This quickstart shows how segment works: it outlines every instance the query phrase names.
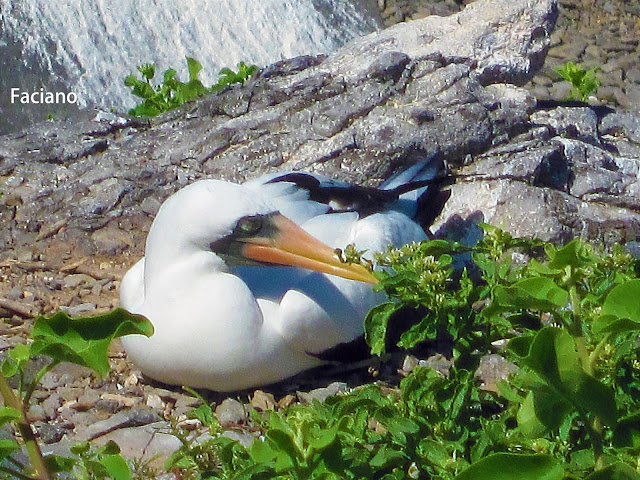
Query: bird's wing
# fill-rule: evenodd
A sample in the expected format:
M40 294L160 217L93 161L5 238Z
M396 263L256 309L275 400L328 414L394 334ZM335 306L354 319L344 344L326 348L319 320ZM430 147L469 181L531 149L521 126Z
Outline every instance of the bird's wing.
M338 344L351 341L363 333L363 318L371 308L385 301L385 293L373 291L370 285L329 275L310 273L284 294L279 306L277 322L281 335L292 348L310 353L317 354ZM359 250L367 250L365 257L371 257L374 252L384 251L389 244L397 246L426 239L424 230L401 212L390 211L361 218L354 212L342 214L331 214L315 217L303 225L307 231L331 246L341 248L351 243Z
M354 185L313 173L291 171L268 174L246 182L245 186L270 198L285 216L300 224L317 215L351 211L358 212L361 217L394 209L413 219L417 219L426 229L440 211L447 197L440 195L441 188L450 182L452 177L446 174L444 163L437 151L399 173L392 176L377 188Z
M426 239L425 231L409 217L416 214L420 198L428 193L443 165L431 157L384 183L380 189L355 186L314 174L299 172L288 172L263 176L243 184L256 192L266 196L281 213L297 223L310 234L332 247L343 249L349 244L354 244L359 251L366 250L365 258L376 252L385 251L389 244L396 246ZM273 312L266 321L271 322L290 347L296 350L316 354L333 347L337 344L350 341L362 334L364 317L372 307L384 301L385 297L382 292L373 292L370 285L329 275L300 270L296 272L278 267L241 267L235 270L252 289L261 302L269 302L269 311Z

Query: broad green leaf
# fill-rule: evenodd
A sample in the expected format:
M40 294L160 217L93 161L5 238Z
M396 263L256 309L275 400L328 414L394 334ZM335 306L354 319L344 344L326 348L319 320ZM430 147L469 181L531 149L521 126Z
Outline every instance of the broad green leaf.
M63 312L59 312L49 317L40 317L35 321L32 334L34 341L31 348L33 355L45 354L57 361L66 361L91 368L101 375L107 375L109 371L108 356L108 348L113 339L122 336L132 334L142 334L148 336L153 335L153 327L147 319L139 315L133 315L122 309L118 308L107 314L78 318L72 318Z
M0 426L13 421L21 418L21 412L15 408L11 407L0 407Z
M518 410L517 416L518 424L522 432L530 438L535 438L544 435L546 431L553 431L558 429L573 409L572 405L554 390L543 385L538 385L528 392L527 396Z
M564 477L564 470L557 460L550 456L546 455L524 455L505 453L495 453L475 463L469 468L455 477L455 480L562 480Z
M127 462L120 454L112 454L111 455L107 455L100 459L100 463L104 466L109 475L112 480L132 480L131 471Z
M401 451L392 449L390 445L388 448L387 444L383 444L376 453L373 458L369 461L370 465L379 468L389 468L401 465L405 461L407 460L407 454Z
M13 440L5 439L0 439L0 461L1 461L11 456L15 452L21 448L18 443Z
M607 296L602 307L602 315L611 315L620 319L629 319L640 328L640 279L634 279L614 287Z
M89 443L85 441L86 442L81 442L77 443L70 447L70 451L75 455L81 456L89 452L91 447Z
M319 431L314 437L309 440L309 445L315 449L320 450L325 448L332 444L336 440L338 432L342 429L346 419L342 417L334 426L328 429L319 429Z
M526 357L530 349L532 341L533 341L534 335L521 335L510 340L507 346L508 351L513 353L520 357Z
M551 387L566 400L579 409L585 410L600 417L605 424L614 425L617 417L614 392L593 377L586 374L580 362L573 338L564 330L553 327L545 327L536 334L530 347L528 355L521 359L522 363L533 370Z
M24 366L30 360L30 347L24 344L19 343L10 349L7 354L9 358L4 361L1 366L3 375L8 378L14 376L18 371L22 371Z
M278 453L267 440L262 441L262 440L257 439L251 443L250 453L251 457L255 462L260 463L267 464L271 464L277 455Z
M110 440L103 446L96 451L97 454L102 455L119 455L121 451L119 446L115 441L111 440Z
M617 447L630 447L636 449L640 448L640 413L626 417L620 420L615 427L614 430L613 444Z
M546 427L541 422L535 409L534 392L530 391L518 410L516 417L520 431L529 438L535 438L541 436L544 432Z
M46 465L50 473L70 472L73 468L78 462L77 458L55 455L51 454L44 457Z
M426 459L427 461L436 465L445 465L451 461L451 455L441 443L431 438L426 438L421 440L419 445L420 455Z
M603 469L593 473L584 480L640 480L640 474L628 465L621 463L616 463Z
M370 310L364 321L365 340L371 349L371 353L378 356L384 354L386 349L386 336L389 319L401 306L400 303L388 302L377 306Z
M530 309L542 311L551 311L559 307L563 307L567 305L569 296L567 291L557 286L553 279L545 277L531 277L515 283L510 287L497 286L494 290L494 300L497 304L505 306L511 306L518 309Z
M551 254L547 251L549 255L550 259L548 263L549 268L562 270L566 267L578 268L586 262L586 259L581 251L583 246L579 239L574 239L562 247L555 251L555 253Z
M18 363L22 363L28 361L30 357L30 347L24 344L16 344L13 348L9 350L8 355L13 360Z
M593 321L592 326L594 333L612 333L617 334L631 332L640 331L640 321L635 321L628 318L619 318L618 316L610 314L602 314Z

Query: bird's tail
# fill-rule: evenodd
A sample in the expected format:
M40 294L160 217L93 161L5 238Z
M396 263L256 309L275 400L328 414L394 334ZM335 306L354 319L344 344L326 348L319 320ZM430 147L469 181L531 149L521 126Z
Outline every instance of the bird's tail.
M397 200L390 206L394 209L400 211L419 222L426 230L440 213L450 195L449 190L442 190L443 187L452 184L453 176L446 171L445 165L439 152L434 152L424 159L417 162L410 167L392 176L380 185L379 189L394 192L397 196Z

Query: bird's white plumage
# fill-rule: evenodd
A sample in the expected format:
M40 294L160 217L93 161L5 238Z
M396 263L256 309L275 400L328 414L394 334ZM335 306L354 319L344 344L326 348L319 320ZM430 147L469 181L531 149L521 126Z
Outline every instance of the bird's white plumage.
M333 248L342 248L351 243L370 253L385 250L388 244L400 245L425 239L424 231L404 213L392 210L361 217L355 212L331 213L328 205L310 200L307 192L288 182L268 183L274 176L258 178L242 185L215 180L203 180L184 188L169 198L161 207L149 233L144 257L124 277L121 286L121 303L127 310L146 316L155 326L155 334L149 338L137 335L125 337L123 343L130 358L149 376L166 383L226 391L231 391L275 382L324 362L308 353L317 353L343 342L348 342L362 334L362 321L369 309L384 300L384 293L374 293L370 284L294 267L262 266L230 266L210 248L212 243L231 234L239 219L245 216L280 212L312 235Z

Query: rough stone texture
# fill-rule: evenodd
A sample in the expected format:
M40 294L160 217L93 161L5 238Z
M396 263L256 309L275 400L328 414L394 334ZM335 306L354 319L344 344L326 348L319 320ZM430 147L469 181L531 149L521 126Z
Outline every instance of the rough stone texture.
M554 1L493 0L477 2L458 14L447 18L432 17L398 26L359 39L330 57L302 57L266 67L249 85L206 98L151 122L119 119L91 120L74 124L54 123L0 138L0 174L2 178L2 204L0 208L0 245L5 251L27 246L34 256L41 255L52 244L64 243L73 257L90 254L117 255L126 250L141 255L145 231L159 204L167 195L199 177L212 176L239 181L273 169L306 168L364 183L375 183L402 164L438 149L455 164L467 153L481 153L497 138L506 138L523 127L533 103L507 83L525 83L543 62L556 11Z
M530 130L506 144L494 147L473 159L472 163L458 170L463 179L451 188L451 196L434 228L442 228L441 236L477 222L486 222L503 227L519 236L535 236L560 243L576 236L610 245L635 241L640 234L640 203L638 173L640 165L640 145L638 141L638 118L625 112L619 113L600 108L574 107L556 107L549 109L537 109L531 116Z

